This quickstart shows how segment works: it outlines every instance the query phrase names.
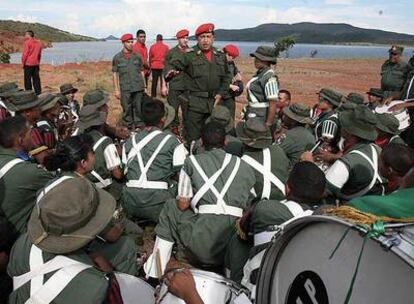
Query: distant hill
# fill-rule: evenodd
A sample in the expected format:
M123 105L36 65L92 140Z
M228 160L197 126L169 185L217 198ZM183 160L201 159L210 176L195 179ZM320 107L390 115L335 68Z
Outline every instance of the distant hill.
M25 31L30 30L34 31L37 38L44 41L55 42L80 41L96 41L97 39L90 37L75 34L55 28L43 24L37 23L29 23L17 21L9 20L0 20L0 30L5 32L6 31L12 32L19 36L24 35Z
M104 40L118 40L120 39L112 35L109 35L109 36L103 39Z
M358 28L348 24L321 24L306 22L293 24L263 24L253 28L239 29L217 29L215 32L215 39L225 41L262 41L271 42L283 37L295 35L297 43L339 44L362 44L366 43L373 44L393 44L414 45L414 35L397 33L379 30Z

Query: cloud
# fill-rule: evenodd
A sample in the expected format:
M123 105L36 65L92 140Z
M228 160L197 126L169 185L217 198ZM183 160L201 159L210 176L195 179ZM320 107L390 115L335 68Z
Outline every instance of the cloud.
M38 21L38 18L35 16L20 14L17 15L8 17L7 19L18 21L25 22L34 23Z
M332 5L350 5L354 3L354 0L325 0L325 4Z

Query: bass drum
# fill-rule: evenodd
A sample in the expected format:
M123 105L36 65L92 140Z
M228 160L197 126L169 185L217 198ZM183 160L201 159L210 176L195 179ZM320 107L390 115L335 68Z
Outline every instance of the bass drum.
M320 216L312 216L297 219L288 224L276 236L264 256L259 273L256 296L256 303L265 304L269 303L273 304L342 303L362 303L366 304L393 303L412 303L414 296L414 289L411 284L414 280L414 225L395 224L386 226L386 235L374 239L368 238L363 246L365 231L362 227L356 226L334 217ZM358 270L357 265L360 252L361 256Z
M115 273L116 278L120 287L121 294L124 304L155 304L155 289L150 285L143 280L134 276L128 274L120 273Z
M391 102L387 105L383 105L375 107L375 112L379 114L387 113L395 116L399 122L399 130L402 131L406 130L410 125L413 122L411 122L409 113L407 109L403 109L395 112L390 111L390 107L391 108L396 105L401 104L406 102L404 101L397 100Z

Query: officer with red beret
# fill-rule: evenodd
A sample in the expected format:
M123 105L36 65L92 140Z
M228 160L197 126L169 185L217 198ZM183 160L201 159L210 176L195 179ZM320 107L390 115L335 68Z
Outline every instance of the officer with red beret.
M228 44L223 49L227 59L228 63L228 69L229 77L231 80L227 93L223 96L222 105L228 108L234 120L235 117L235 97L240 96L243 92L244 88L241 75L234 61L240 54L239 49L236 45Z
M186 74L186 88L188 92L188 107L186 117L184 124L185 130L185 136L188 146L193 141L201 138L201 131L206 120L210 115L214 106L222 101L222 97L225 95L229 88L230 81L227 60L224 52L213 47L214 39L214 24L208 23L199 26L195 33L197 41L197 45L189 49L183 57L171 61L172 70L166 71L166 79L173 77L182 72Z
M132 34L124 34L120 39L123 45L123 49L113 57L112 66L115 97L120 100L123 111L122 119L124 124L130 128L138 127L143 124L141 117L141 104L145 88L143 66L143 62L140 56L133 52L133 38Z
M184 122L185 119L187 103L185 98L178 98L184 95L186 91L186 73L179 73L174 76L169 79L165 79L169 82L163 82L162 95L167 96L168 94L167 100L170 105L174 108L176 113L174 121L171 123L170 127L173 133L180 135L179 127L180 125L178 113L179 108L181 108L182 116ZM182 29L176 33L177 45L168 52L165 58L164 63L165 64L163 72L164 78L168 72L175 69L171 62L182 61L189 48L188 43L189 31L186 29Z

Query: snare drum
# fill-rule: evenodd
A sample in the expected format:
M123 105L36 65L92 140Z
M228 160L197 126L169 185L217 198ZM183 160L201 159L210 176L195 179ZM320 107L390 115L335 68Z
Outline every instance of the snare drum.
M399 128L400 132L405 130L410 126L411 122L409 114L407 109L402 109L398 111L393 112L389 110L389 109L395 105L401 104L405 102L403 101L397 100L391 102L387 105L383 104L385 105L378 106L375 108L375 112L379 114L387 113L392 114L397 118L400 124Z
M118 283L120 287L121 294L124 304L155 304L155 292L154 288L143 280L128 274L120 273L115 273Z
M223 304L232 303L236 298L241 297L248 299L248 291L229 279L227 279L222 276L215 273L196 269L190 269L195 281L197 290L204 303L205 304ZM185 302L168 292L168 288L165 283L162 283L158 293L156 303L161 304L185 304Z
M350 295L349 303L411 303L414 298L414 289L411 284L414 280L414 226L405 224L386 225L386 234L377 238L368 238L362 252L359 268L356 273L358 258L361 252L365 233L364 229L334 217L318 216L300 218L289 223L275 237L272 244L266 251L260 269L256 295L257 303L263 304L308 303L344 303L350 288L352 279L355 275L355 280Z

